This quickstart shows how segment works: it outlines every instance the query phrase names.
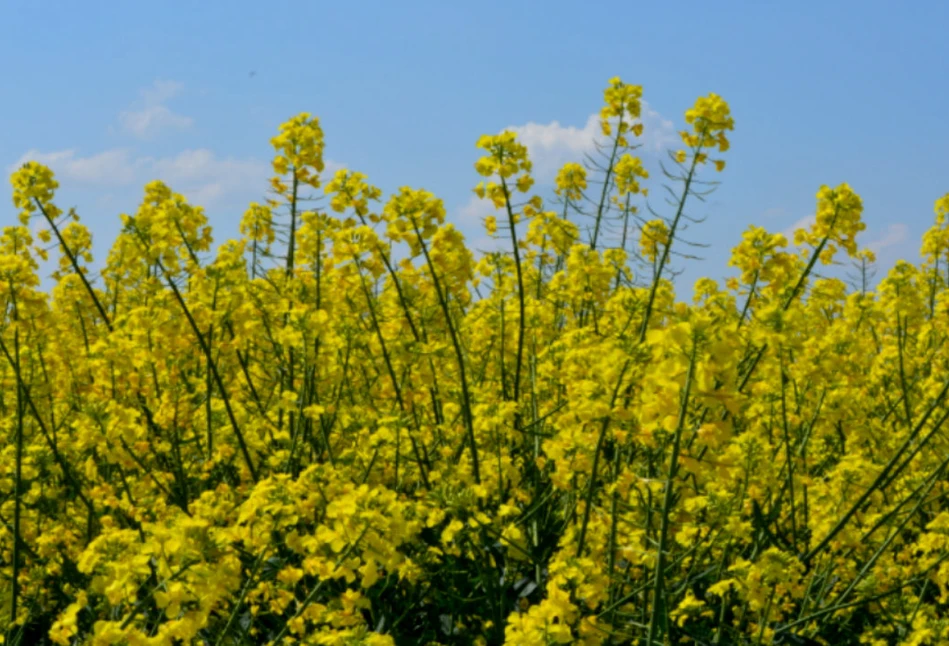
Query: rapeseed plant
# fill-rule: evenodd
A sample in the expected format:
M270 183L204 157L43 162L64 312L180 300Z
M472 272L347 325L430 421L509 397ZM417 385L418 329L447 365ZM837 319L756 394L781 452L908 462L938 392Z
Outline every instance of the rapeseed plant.
M942 427L949 417L949 194L936 201L934 226L924 235L920 267L902 261L871 291L866 279L874 255L858 246L863 202L849 186L819 187L815 222L788 239L753 225L731 251L732 280L698 280L692 304L677 301L672 280L691 205L705 195L703 172L723 172L734 120L726 100L711 93L686 111L681 146L663 167L672 210L660 214L648 203L650 175L637 155L643 88L613 78L604 92L598 156L565 164L556 177L552 207L535 191L530 152L511 131L478 138L476 194L495 209L483 222L488 234L509 239L509 251L475 256L435 194L405 186L386 199L364 174L343 169L326 178L320 121L304 113L283 124L274 140L272 198L248 205L236 238L216 247L204 211L161 182L149 183L136 214L128 215L100 271L93 271L92 237L77 215L56 207L57 182L49 168L30 161L11 176L18 221L0 234L0 417L7 440L0 452L0 567L4 588L6 643L29 644L511 644L768 644L806 638L825 644L949 643L949 441ZM859 290L815 274L816 263L832 264L841 250L862 269ZM39 270L51 251L56 258L52 288L42 292Z

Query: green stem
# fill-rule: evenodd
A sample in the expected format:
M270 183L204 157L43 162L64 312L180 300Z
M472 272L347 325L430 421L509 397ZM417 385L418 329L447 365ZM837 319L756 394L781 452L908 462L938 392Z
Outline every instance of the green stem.
M665 591L664 587L665 553L668 535L674 490L674 482L678 472L678 466L681 438L686 420L686 416L695 368L696 353L695 340L693 346L690 358L690 362L676 428L673 439L672 453L664 489L664 493L653 590L653 600L647 640L647 644L651 646L656 636L660 617L665 613Z

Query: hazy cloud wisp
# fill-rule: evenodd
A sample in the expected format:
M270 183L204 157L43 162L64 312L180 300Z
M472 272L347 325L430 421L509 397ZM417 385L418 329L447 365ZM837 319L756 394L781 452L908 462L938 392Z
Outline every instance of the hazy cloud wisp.
M595 151L595 142L602 139L599 112L589 116L582 127L561 125L559 121L542 124L531 122L518 126L511 126L506 129L516 133L520 142L527 146L529 155L534 165L535 178L540 182L551 182L562 165L571 161L582 162L585 154ZM635 141L642 146L635 154L658 155L678 141L673 122L663 117L643 100L640 121L644 128L642 137Z
M142 187L150 181L161 180L196 205L209 206L263 198L273 171L269 162L251 158L220 157L207 148L189 149L169 157L134 156L129 149L115 148L84 157L72 149L48 152L30 150L6 168L9 175L28 161L34 161L50 166L59 182L83 186ZM325 181L345 164L326 159L323 175Z
M119 115L120 128L125 132L141 139L150 139L165 130L180 130L185 129L193 125L193 119L189 117L175 113L165 104L176 96L180 94L183 88L183 84L173 81L157 80L148 88L141 91L142 99L142 105L139 109L122 111Z

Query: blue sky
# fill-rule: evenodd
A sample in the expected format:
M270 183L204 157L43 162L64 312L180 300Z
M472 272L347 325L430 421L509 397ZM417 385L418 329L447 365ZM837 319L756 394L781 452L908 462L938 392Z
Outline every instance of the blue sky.
M474 240L483 236L470 189L480 180L473 169L478 135L518 127L537 165L540 194L558 164L581 156L610 76L644 86L647 165L683 124L682 114L699 95L716 92L730 102L736 122L721 188L692 214L708 218L689 235L711 247L682 276L686 293L698 275L725 276L727 255L749 223L784 232L813 212L817 188L846 181L864 198L866 230L858 239L877 248L882 274L897 258L918 259L919 238L932 221L932 202L949 190L949 38L949 2L677 2L407 2L12 2L4 4L0 58L7 63L0 79L0 164L8 175L16 163L32 156L53 166L60 182L59 207L75 206L93 232L101 256L118 228L118 213L135 211L145 182L158 177L206 208L219 241L233 236L247 203L264 198L272 151L268 141L283 120L305 110L320 117L326 136L326 156L331 163L363 172L387 193L403 185L426 188L444 199L451 219ZM0 222L11 224L15 216L7 187ZM658 199L659 177L648 183Z

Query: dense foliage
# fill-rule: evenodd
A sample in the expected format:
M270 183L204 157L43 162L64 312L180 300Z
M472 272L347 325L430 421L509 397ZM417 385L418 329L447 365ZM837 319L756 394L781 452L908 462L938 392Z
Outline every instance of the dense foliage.
M936 223L925 236L920 267L901 261L870 291L871 252L858 249L862 200L846 185L818 190L815 224L797 231L793 248L783 236L751 226L732 252L733 280L699 280L692 305L675 301L673 267L687 257L689 213L713 185L734 124L727 103L712 94L686 112L682 146L663 166L669 211L661 215L647 199L648 173L636 155L642 88L612 79L606 89L597 154L562 168L550 210L532 190L530 154L511 132L480 138L477 194L495 209L484 228L508 239L507 251L474 255L434 194L405 187L385 201L363 174L342 170L323 184L323 132L306 113L284 124L275 138L271 198L248 208L237 238L214 248L204 212L158 181L146 186L144 199L94 272L89 229L55 205L56 182L49 168L28 162L11 177L20 220L0 236L0 415L6 440L0 454L0 548L8 643L105 644L598 644L945 643L949 638L949 440L942 426L949 415L949 195L936 203ZM844 254L862 271L856 287L815 273ZM42 288L41 267L54 269L49 290Z

